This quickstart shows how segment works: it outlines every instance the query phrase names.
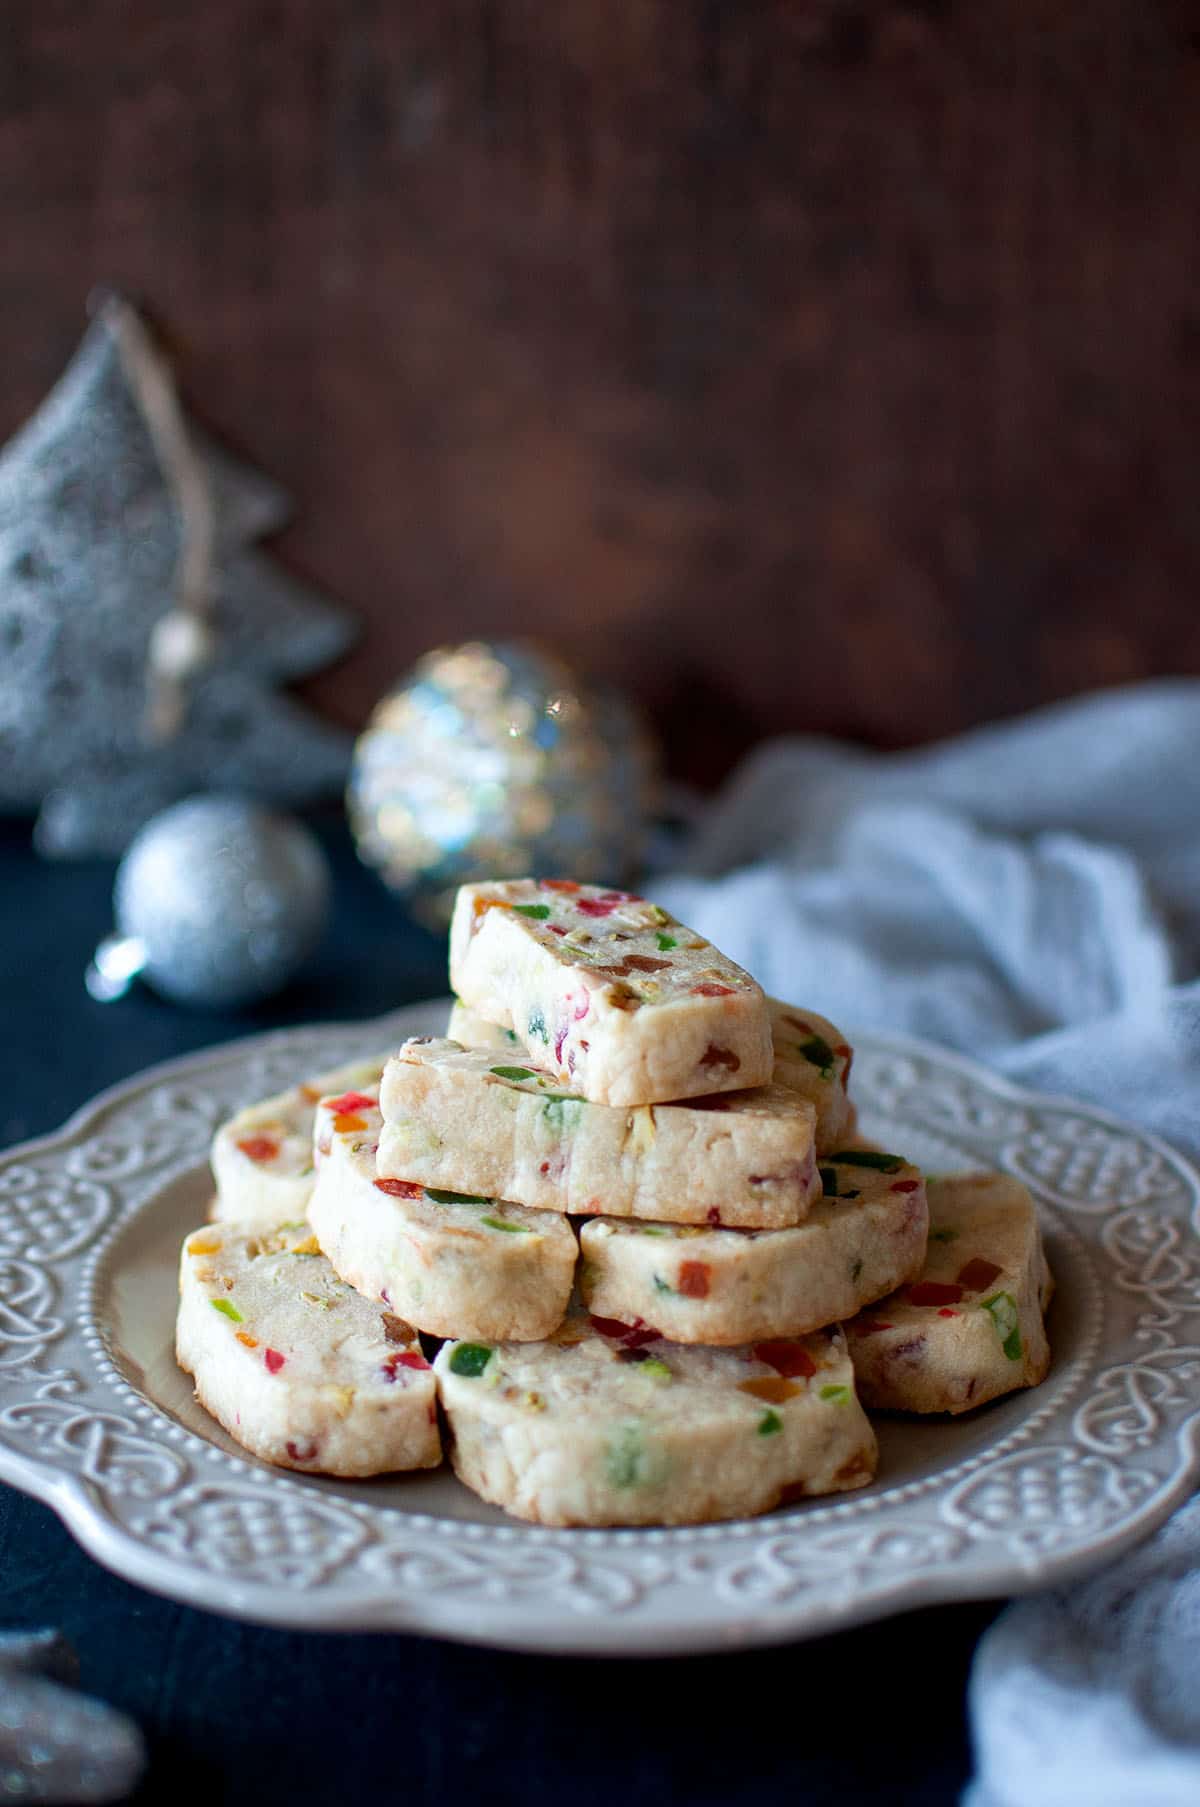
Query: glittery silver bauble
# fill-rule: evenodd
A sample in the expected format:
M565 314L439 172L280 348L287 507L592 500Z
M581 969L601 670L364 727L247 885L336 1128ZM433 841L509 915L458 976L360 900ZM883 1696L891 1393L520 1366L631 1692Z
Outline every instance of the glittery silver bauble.
M117 934L103 943L87 976L91 995L105 1000L120 995L137 975L174 1001L216 1008L236 1007L269 995L285 984L315 948L327 920L330 889L328 867L316 839L297 822L233 797L196 797L165 810L139 832L119 867L114 893Z
M473 642L430 652L376 709L356 748L346 806L360 855L429 920L445 921L457 885L484 876L561 875L614 883L632 875L642 852L653 799L655 762L647 734L629 705L614 693L591 688L559 658L534 644Z

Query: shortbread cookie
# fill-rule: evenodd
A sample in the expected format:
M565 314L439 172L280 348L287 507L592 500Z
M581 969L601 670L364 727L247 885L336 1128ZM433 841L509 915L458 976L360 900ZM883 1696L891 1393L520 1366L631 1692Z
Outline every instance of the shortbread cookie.
M182 1247L176 1358L194 1376L197 1399L243 1448L271 1463L308 1472L357 1476L436 1466L441 1458L434 1377L410 1326L390 1312L361 1298L335 1275L306 1224L265 1230L222 1222L191 1233Z
M460 1479L483 1498L522 1518L550 1525L627 1525L695 1523L761 1513L785 1501L862 1486L875 1475L876 1440L855 1395L853 1373L840 1330L733 1350L686 1347L664 1341L652 1330L592 1319L574 1310L553 1338L539 1344L458 1342L444 1344L434 1366L452 1435L451 1460Z
M816 1113L816 1144L818 1155L852 1140L855 1114L846 1091L854 1052L837 1027L816 1013L768 997L774 1056L773 1082L797 1091L812 1104ZM456 999L445 1034L465 1047L511 1052L524 1049L513 1031L492 1024ZM532 1060L527 1063L553 1077L544 1060Z
M382 1120L374 1101L360 1093L349 1111L344 1097L320 1102L316 1112L315 1145L319 1173L307 1212L320 1247L342 1279L431 1334L533 1341L548 1336L562 1320L569 1301L578 1249L574 1232L564 1217L478 1196L439 1190L376 1175L376 1151Z
M688 1344L729 1345L804 1334L847 1317L920 1273L925 1258L928 1209L920 1171L893 1154L851 1150L834 1154L821 1167L824 1195L801 1226L757 1232L595 1218L582 1227L581 1295L587 1308L605 1318L652 1323L664 1337Z
M270 1225L303 1218L315 1179L312 1150L313 1120L316 1103L322 1096L352 1089L377 1086L387 1056L383 1054L337 1068L297 1086L288 1091L246 1107L218 1129L209 1155L218 1193L211 1212L214 1220L249 1222Z
M1026 1188L1004 1173L983 1173L931 1178L927 1186L931 1221L927 1261L918 1279L853 1318L845 1327L861 1394L867 1406L916 1413L960 1413L1015 1389L1039 1384L1048 1370L1050 1353L1042 1317L1052 1289L1033 1202Z
M590 1103L568 1092L552 1074L488 1049L466 1049L451 1040L422 1037L406 1042L385 1068L380 1093L385 1122L378 1153L378 1176L508 1199L546 1211L755 1227L780 1227L802 1221L819 1195L813 1106L793 1089L775 1085L678 1104L621 1108Z
M748 974L657 906L630 894L567 881L526 879L463 886L459 889L450 931L451 985L465 1004L489 1020L514 1030L534 1056L549 1065L570 1090L590 1101L620 1106L647 1104L766 1084L773 1066L769 1015L762 990Z

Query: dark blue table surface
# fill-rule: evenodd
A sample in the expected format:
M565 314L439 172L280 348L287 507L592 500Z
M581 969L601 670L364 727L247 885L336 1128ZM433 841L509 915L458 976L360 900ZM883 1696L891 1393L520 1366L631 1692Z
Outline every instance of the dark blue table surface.
M178 1798L231 1802L412 1801L522 1803L569 1798L573 1807L722 1807L726 1804L953 1802L970 1769L963 1696L972 1647L996 1608L985 1605L928 1610L818 1641L747 1653L644 1662L530 1657L394 1635L299 1634L236 1623L151 1595L112 1576L83 1553L46 1507L0 1487L0 1628L49 1624L64 1628L80 1653L83 1687L126 1709L144 1728L152 1758L138 1803ZM255 1030L304 1021L365 1017L446 990L444 944L413 925L355 858L339 820L315 821L335 867L336 905L332 931L307 977L269 1005L239 1016L184 1013L144 992L105 1007L85 995L81 975L95 943L110 927L111 864L51 865L34 858L27 824L0 824L0 949L5 1027L0 1104L0 1146L49 1130L96 1092L154 1062Z

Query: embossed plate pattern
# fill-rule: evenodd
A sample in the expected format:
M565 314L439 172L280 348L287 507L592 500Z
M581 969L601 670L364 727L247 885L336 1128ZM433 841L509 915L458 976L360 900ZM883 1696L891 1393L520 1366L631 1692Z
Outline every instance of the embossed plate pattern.
M931 1167L1003 1166L1029 1183L1041 1206L1059 1291L1049 1323L1056 1360L1046 1384L957 1421L880 1421L881 1475L872 1488L746 1522L668 1531L560 1531L517 1524L474 1499L447 1473L348 1484L274 1471L244 1456L197 1407L171 1356L176 1254L182 1233L202 1218L210 1189L205 1156L214 1126L236 1106L341 1061L443 1025L445 1005L434 1002L370 1024L287 1031L223 1047L148 1072L99 1098L56 1134L0 1157L0 1476L50 1503L94 1557L139 1584L213 1610L300 1627L410 1629L517 1648L625 1653L711 1649L807 1636L931 1601L1004 1595L1067 1579L1149 1533L1195 1481L1200 1433L1200 1175L1154 1139L1080 1104L1023 1093L959 1058L904 1038L860 1037L855 1086L865 1131Z

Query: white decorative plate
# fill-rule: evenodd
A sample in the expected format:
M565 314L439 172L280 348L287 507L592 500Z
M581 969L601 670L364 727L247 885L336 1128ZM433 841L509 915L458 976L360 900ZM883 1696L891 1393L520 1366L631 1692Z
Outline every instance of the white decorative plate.
M449 1473L343 1483L276 1471L242 1455L197 1405L171 1354L177 1257L181 1236L203 1218L211 1189L205 1157L214 1126L236 1106L408 1034L442 1030L446 1005L434 1002L369 1024L292 1030L226 1046L154 1069L103 1095L57 1133L0 1159L0 1476L48 1502L95 1558L138 1584L215 1611L304 1628L393 1628L529 1649L631 1654L712 1649L802 1637L930 1602L1005 1595L1072 1578L1149 1533L1194 1482L1200 1433L1200 1175L1147 1135L1082 1105L1021 1092L958 1057L903 1038L862 1036L854 1073L864 1132L933 1168L1004 1166L1030 1185L1040 1203L1059 1292L1049 1320L1055 1363L1044 1385L953 1421L880 1421L881 1473L870 1489L751 1520L698 1528L626 1531L550 1530L509 1521L460 1487Z

